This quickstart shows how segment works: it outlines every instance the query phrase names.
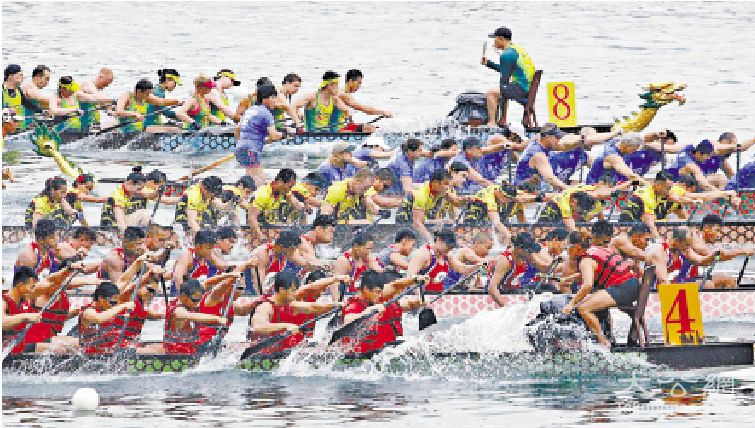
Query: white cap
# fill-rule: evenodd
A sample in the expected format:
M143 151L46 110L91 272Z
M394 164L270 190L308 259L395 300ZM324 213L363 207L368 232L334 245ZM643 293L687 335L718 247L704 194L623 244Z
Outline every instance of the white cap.
M526 138L526 134L524 126L520 123L516 122L508 125L509 131L517 135L524 139Z
M390 146L387 145L382 137L374 136L370 136L366 138L362 141L362 146L372 146L379 147L387 151L391 149Z

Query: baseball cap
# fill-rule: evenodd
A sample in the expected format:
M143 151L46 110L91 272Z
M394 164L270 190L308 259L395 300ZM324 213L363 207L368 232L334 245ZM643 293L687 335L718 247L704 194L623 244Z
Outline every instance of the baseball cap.
M553 123L547 123L543 125L539 133L543 136L550 136L548 135L554 136L558 139L561 139L565 134L558 126Z
M355 148L347 143L342 141L337 143L333 144L332 148L332 152L333 154L337 153L352 152Z
M443 229L435 232L434 235L435 239L439 239L448 245L452 247L456 246L457 242L456 240L456 236L453 230L449 229Z
M258 86L256 91L257 95L257 99L260 100L266 99L270 97L277 96L277 92L276 88L272 85L268 84L264 84L259 86Z
M541 246L537 243L532 235L528 232L522 232L515 236L512 241L513 248L518 248L524 250L529 253L535 253L541 251Z
M219 177L215 176L210 176L202 180L202 185L214 196L219 196L222 192L222 181Z
M274 242L274 244L283 248L293 248L299 246L301 243L301 239L298 232L294 230L282 230Z
M521 123L517 122L514 123L510 124L509 123L508 128L510 132L516 134L524 139L526 136L525 128L524 127Z
M705 139L706 140L702 140L695 148L694 151L698 153L705 154L710 154L712 153L714 149L713 145L709 140Z
M482 143L480 139L479 138L474 136L470 136L470 137L465 138L462 143L462 146L464 150L466 150L472 148L482 147Z
M326 178L321 174L316 172L312 172L307 174L302 180L303 182L317 187L321 189L326 187Z
M8 80L6 79L11 75L16 74L22 71L20 65L16 64L10 64L5 68L4 73L4 80Z
M500 27L496 29L493 33L489 34L488 38L503 37L509 41L512 37L512 33L510 29L504 26L505 27Z
M216 75L214 80L218 80L221 77L226 76L224 77L229 77L232 81L234 86L240 86L241 82L240 81L236 79L236 75L235 74L232 70L228 69L221 69Z

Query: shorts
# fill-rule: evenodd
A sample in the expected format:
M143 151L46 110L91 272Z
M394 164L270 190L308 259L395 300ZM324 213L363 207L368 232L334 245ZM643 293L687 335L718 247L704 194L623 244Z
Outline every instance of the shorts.
M630 278L630 279L618 285L606 288L605 290L611 297L615 301L618 306L626 306L630 305L637 300L639 292L640 283L638 278Z
M257 167L261 165L260 160L260 154L253 149L247 148L242 147L235 150L235 156L240 166L247 168L250 167Z
M513 83L508 83L510 84L501 85L499 89L501 96L501 101L508 99L511 99L523 105L527 103L528 94L519 84Z

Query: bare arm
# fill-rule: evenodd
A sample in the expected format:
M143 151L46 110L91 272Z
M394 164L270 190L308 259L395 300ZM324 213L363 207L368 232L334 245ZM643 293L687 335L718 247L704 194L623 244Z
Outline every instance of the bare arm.
M414 227L421 235L427 242L432 242L432 235L427 229L424 224L425 218L425 214L424 210L420 209L412 209L412 222Z
M126 302L114 306L106 311L98 312L92 308L87 309L83 314L82 318L85 322L95 324L102 324L110 321L118 315L121 311L128 310L133 310L135 303L133 302Z
M500 308L505 306L505 301L501 293L499 288L504 277L510 269L509 261L504 257L498 256L495 263L495 268L488 287L488 293Z
M264 302L258 306L255 311L251 321L251 327L255 332L265 334L278 332L283 330L294 331L298 331L298 325L291 323L271 323L270 320L272 319L273 311L272 305L268 302Z
M552 168L547 158L544 153L536 153L530 160L531 166L538 171L538 172L543 179L553 186L563 190L569 186L565 185L559 178L554 175Z
M582 278L582 285L576 294L563 310L565 314L571 313L575 306L581 302L593 289L595 261L589 258L584 258L580 261L579 268Z

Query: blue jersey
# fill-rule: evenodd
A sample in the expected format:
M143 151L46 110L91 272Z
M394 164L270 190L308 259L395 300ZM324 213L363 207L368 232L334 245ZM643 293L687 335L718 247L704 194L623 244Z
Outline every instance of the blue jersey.
M710 156L706 161L701 162L695 159L692 153L695 147L692 145L688 145L678 154L676 159L672 163L667 170L671 174L674 179L678 179L680 174L679 171L686 166L692 163L696 164L704 175L709 175L717 173L721 168L726 158L727 157L715 155Z
M258 153L262 152L268 132L268 128L274 124L274 117L267 107L263 105L254 105L246 110L239 124L239 140L237 143L237 148L245 148L250 149Z
M394 157L386 166L388 168L392 170L396 178L396 180L390 190L391 193L402 193L401 177L412 177L413 182L417 182L414 178L414 162L409 160L403 151L399 151Z
M332 165L329 160L325 160L315 171L323 175L327 180L326 188L336 181L341 181L347 178L353 177L357 173L357 169L352 163L347 163L341 168Z
M642 149L623 156L625 162L637 175L643 176L648 173L651 167L662 159L662 156L660 152L650 149Z
M599 182L608 176L606 180L610 183L615 183L626 178L613 171L606 170L604 166L604 160L609 156L616 154L622 156L618 148L619 139L612 139L605 143L603 153L594 160L585 180L585 184L594 184Z
M421 183L429 180L431 175L435 170L444 169L446 163L448 159L446 158L435 157L431 158L423 158L417 161L417 166L413 170L413 182Z
M483 155L479 163L480 169L479 171L484 178L490 181L496 181L498 177L505 173L507 174L507 168L509 161L509 151L505 150Z
M587 153L580 148L569 151L553 151L548 154L548 159L554 174L557 177L564 183L569 183L570 178L576 171L579 166L587 163Z
M472 159L467 158L464 152L462 151L449 160L447 165L451 165L453 163L463 163L470 171L474 170L480 172L481 168L480 166L482 158ZM479 184L468 178L467 179L462 185L463 186L457 188L457 193L462 194L470 194L479 190Z
M543 147L538 140L532 140L527 146L523 152L517 164L514 180L514 185L520 185L527 181L534 176L539 174L537 170L529 166L529 163L533 156L539 153L544 153L547 157L551 151Z
M754 159L743 166L733 178L729 181L725 187L725 190L747 189L751 189L755 188L755 159Z

